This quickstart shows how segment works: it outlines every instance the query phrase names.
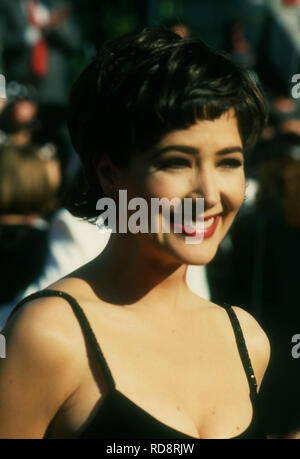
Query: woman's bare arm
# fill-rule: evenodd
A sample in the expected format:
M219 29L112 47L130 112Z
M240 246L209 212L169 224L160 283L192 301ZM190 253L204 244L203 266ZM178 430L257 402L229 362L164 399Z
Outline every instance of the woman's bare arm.
M58 410L79 385L80 381L80 373L76 351L70 340L70 327L66 326L67 314L61 299L46 298L33 301L29 303L9 321L3 332L6 338L6 358L0 360L0 438L42 438L45 433L50 422Z

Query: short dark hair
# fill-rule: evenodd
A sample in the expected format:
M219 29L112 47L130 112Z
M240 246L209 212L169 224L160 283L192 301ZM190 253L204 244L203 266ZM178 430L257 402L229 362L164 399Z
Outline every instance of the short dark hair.
M96 58L87 66L75 84L71 93L69 108L68 124L73 145L81 158L89 189L84 202L85 206L77 206L77 215L88 217L96 216L96 202L102 194L95 169L95 158L105 152L113 162L121 167L129 163L132 154L145 151L157 143L162 136L173 130L187 128L199 119L214 120L231 108L235 109L241 136L244 146L252 145L260 134L266 120L267 109L261 90L245 70L236 65L225 53L214 50L198 39L192 38L183 39L176 34L163 27L145 28L140 33L123 36L106 43Z

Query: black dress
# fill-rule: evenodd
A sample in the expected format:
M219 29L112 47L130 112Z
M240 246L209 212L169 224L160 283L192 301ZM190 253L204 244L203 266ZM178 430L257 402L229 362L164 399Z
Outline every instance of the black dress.
M107 438L126 439L196 439L172 428L159 421L116 389L115 382L100 347L85 315L81 307L73 297L61 291L45 290L32 294L24 299L18 304L13 313L26 302L41 297L57 296L66 300L71 306L79 322L87 342L90 346L104 375L109 390L101 399L92 418L79 434L79 438L109 439ZM259 397L257 391L257 384L241 328L234 310L228 305L223 305L227 312L233 328L240 356L249 384L249 395L253 408L253 416L250 424L244 432L231 439L259 439L266 438L259 406Z

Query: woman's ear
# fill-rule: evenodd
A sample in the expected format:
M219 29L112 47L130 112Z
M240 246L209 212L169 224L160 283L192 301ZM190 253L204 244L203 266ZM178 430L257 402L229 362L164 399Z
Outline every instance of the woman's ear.
M114 197L118 188L118 177L117 168L110 160L106 155L101 155L101 156L95 165L99 181L101 188L106 196L110 197Z

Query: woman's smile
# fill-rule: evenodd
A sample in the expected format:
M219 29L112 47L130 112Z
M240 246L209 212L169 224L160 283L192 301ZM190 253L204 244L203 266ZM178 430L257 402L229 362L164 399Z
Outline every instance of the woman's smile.
M182 234L193 237L197 237L203 239L211 237L214 233L218 225L221 215L221 214L210 217L206 217L204 218L201 216L195 220L193 219L189 221L185 221L183 224L173 223L173 227L176 234ZM179 233L176 233L176 229L179 230Z
M182 262L189 264L206 264L213 258L220 243L226 234L244 199L245 187L245 181L243 165L243 147L234 110L230 110L215 120L199 120L189 128L170 132L150 151L134 157L132 162L128 181L128 173L122 185L126 187L129 197L143 197L150 204L151 198L166 198L170 203L175 198L182 203L187 197L193 202L189 216L184 216L183 205L180 211L183 215L181 220L175 220L176 209L173 209L165 221L162 213L156 216L160 220L157 224L160 229L169 217L170 231L161 231L149 234L150 239ZM202 211L196 210L195 202L200 198L204 201Z

